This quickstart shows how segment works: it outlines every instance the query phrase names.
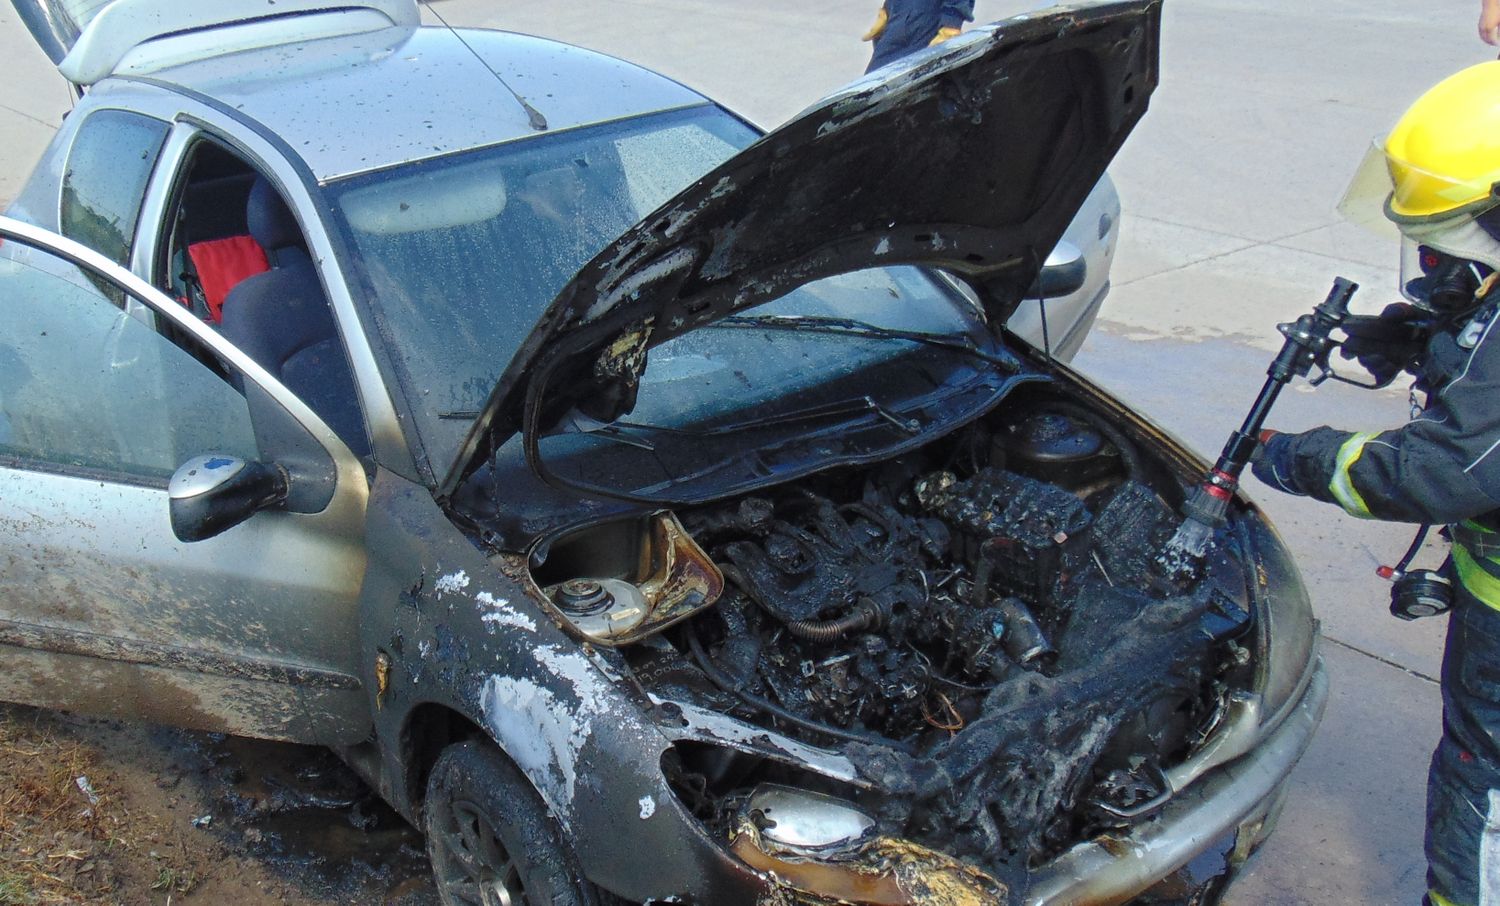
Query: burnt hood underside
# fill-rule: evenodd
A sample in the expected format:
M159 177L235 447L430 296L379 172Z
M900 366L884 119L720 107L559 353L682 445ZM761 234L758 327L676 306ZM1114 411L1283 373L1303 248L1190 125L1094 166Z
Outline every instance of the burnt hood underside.
M577 406L601 421L628 413L647 350L707 322L773 299L811 280L874 266L924 263L965 278L983 300L992 323L1003 324L1035 279L1042 263L1145 109L1156 82L1161 0L1136 0L1053 11L977 28L931 52L885 68L827 98L705 176L632 228L585 265L548 308L498 381L439 492L445 498L520 427L528 397L551 385L545 409L554 416Z

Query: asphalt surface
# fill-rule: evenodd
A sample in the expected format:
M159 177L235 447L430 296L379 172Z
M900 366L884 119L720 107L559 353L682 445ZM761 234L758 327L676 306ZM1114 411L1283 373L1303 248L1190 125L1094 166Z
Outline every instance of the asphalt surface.
M1332 208L1364 149L1421 91L1448 73L1494 56L1474 35L1477 2L1167 0L1160 86L1149 113L1112 168L1126 211L1104 318L1075 364L1201 450L1216 450L1252 399L1279 338L1272 327L1319 302L1335 274L1364 284L1355 307L1374 312L1395 298L1395 242L1367 235L1341 222ZM1348 519L1332 508L1251 487L1297 553L1323 623L1333 693L1320 733L1298 769L1280 829L1229 894L1230 904L1417 903L1424 887L1421 848L1426 763L1439 731L1442 620L1403 625L1385 614L1386 586L1372 570L1397 558L1410 536L1404 528ZM715 97L762 125L773 126L863 70L869 51L857 41L879 0L712 2L704 0L578 0L564 5L492 0L439 0L431 10L455 24L503 27L566 40L649 65ZM0 5L0 200L13 195L69 104L69 91L30 43L7 4ZM1276 427L1387 427L1406 418L1405 391L1372 393L1327 386L1287 393L1272 420ZM1025 4L978 0L981 21L1024 8Z

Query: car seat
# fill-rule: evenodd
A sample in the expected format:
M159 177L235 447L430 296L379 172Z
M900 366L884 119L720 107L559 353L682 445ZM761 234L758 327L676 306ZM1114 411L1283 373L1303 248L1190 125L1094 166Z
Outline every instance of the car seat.
M263 250L250 234L246 222L247 200L258 174L240 160L210 143L199 147L183 193L174 230L174 245L184 248L185 256L172 264L179 269L178 281L172 284L175 295L206 320L216 325L222 323L221 305L229 290L248 276L271 269Z
M222 306L230 290L248 277L269 270L269 263L261 246L250 235L236 235L218 239L204 240L190 244L187 248L208 312L208 319L215 324L222 324Z
M352 374L331 311L297 221L274 187L263 177L258 177L248 196L246 216L248 228L271 264L271 270L247 277L230 290L223 303L222 334L283 383L327 423L358 456L368 453L369 449Z

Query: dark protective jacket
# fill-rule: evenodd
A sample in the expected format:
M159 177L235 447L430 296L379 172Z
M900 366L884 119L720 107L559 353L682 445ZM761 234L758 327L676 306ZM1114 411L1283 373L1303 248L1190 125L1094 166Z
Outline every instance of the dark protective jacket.
M1420 413L1400 429L1356 434L1325 427L1287 437L1270 476L1286 488L1334 503L1359 517L1450 525L1452 537L1452 563L1460 582L1450 619L1442 672L1443 734L1429 771L1425 851L1428 862L1429 900L1436 906L1467 906L1500 901L1500 877L1494 870L1495 827L1500 826L1500 532L1500 354L1500 294L1492 291L1471 320L1435 335L1427 343L1417 387L1427 398Z
M1426 403L1419 415L1402 427L1379 432L1348 432L1322 427L1290 437L1291 484L1313 497L1335 503L1357 517L1455 526L1454 562L1465 585L1489 605L1500 608L1500 537L1493 530L1500 527L1500 329L1495 329L1500 299L1486 300L1471 320L1452 331L1436 333L1428 343L1417 388L1426 393Z
M892 61L928 46L941 27L958 28L973 18L974 0L886 0L884 4L888 19L885 29L873 40L873 57L866 71L871 71Z

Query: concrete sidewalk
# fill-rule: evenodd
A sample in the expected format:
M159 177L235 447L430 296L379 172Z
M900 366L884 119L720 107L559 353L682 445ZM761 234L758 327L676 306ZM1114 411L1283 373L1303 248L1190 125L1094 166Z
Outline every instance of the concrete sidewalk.
M1112 169L1126 210L1105 321L1077 360L1081 368L1205 451L1216 449L1256 392L1277 337L1273 325L1315 305L1336 273L1364 284L1356 307L1375 312L1395 296L1395 243L1364 235L1340 222L1332 207L1365 148L1417 94L1446 74L1494 55L1474 36L1475 2L1167 0L1161 87L1147 116ZM1424 887L1421 848L1424 771L1439 728L1438 669L1444 623L1401 624L1385 615L1386 588L1372 569L1398 556L1410 534L1399 527L1348 520L1332 508L1267 492L1257 493L1298 554L1323 621L1334 691L1321 733L1298 770L1281 829L1228 898L1232 904L1416 903ZM559 38L643 63L707 92L764 125L774 125L863 70L869 50L858 41L879 0L735 4L685 0L580 0L564 5L488 0L441 0L432 8L453 24L497 26ZM8 5L0 3L0 54L8 73L0 89L0 199L12 195L68 103L68 90L25 37ZM1292 429L1328 422L1348 427L1397 424L1406 416L1405 392L1368 393L1329 387L1286 394L1274 424ZM1024 5L979 0L980 19L997 18Z

